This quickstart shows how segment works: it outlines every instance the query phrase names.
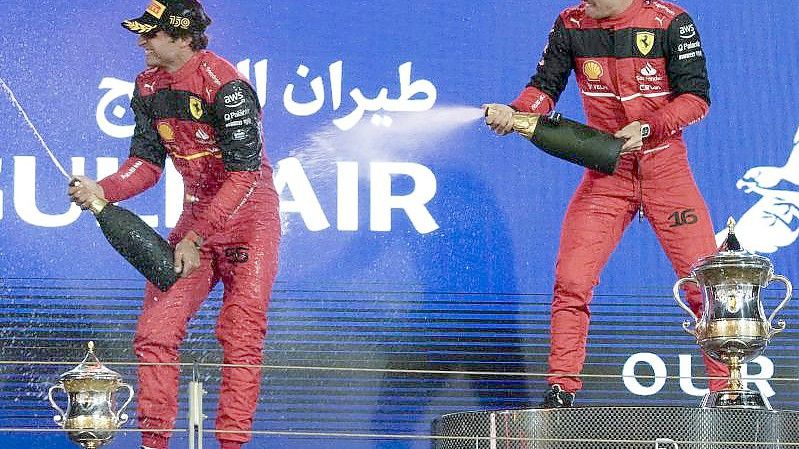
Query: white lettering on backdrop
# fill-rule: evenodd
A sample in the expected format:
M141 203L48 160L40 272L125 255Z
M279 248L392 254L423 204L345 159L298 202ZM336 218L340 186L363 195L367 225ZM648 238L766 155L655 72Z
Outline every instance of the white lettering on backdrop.
M342 117L332 120L336 127L343 131L350 130L360 122L366 112L375 112L370 122L390 127L391 120L388 116L376 114L380 111L391 112L421 112L429 110L434 106L437 98L437 89L431 81L424 79L412 80L412 62L405 62L398 67L399 93L395 98L390 97L388 87L379 87L376 97L368 98L358 86L349 91L349 95L355 104L354 109ZM111 77L104 77L97 88L107 90L96 107L96 120L99 127L105 134L115 138L127 138L133 135L134 124L115 124L130 113L128 104L135 87L135 83ZM309 84L314 99L306 102L295 101L294 95L297 88L293 83L288 84L283 91L283 104L287 112L296 116L308 116L318 113L323 107L327 99L324 81L321 75L312 79ZM250 73L251 60L247 59L237 63L237 69L253 83L260 103L263 107L267 100L268 60L261 60L252 65L254 74ZM338 111L342 104L343 74L343 61L339 60L329 65L328 70L330 89L330 100L333 111ZM311 69L301 63L295 72L302 78L308 78Z
M440 228L425 205L436 195L436 177L428 167L413 162L371 162L369 166L370 211L369 216L369 230L377 232L387 232L392 230L392 217L394 209L403 211L418 233L425 234ZM13 161L13 203L16 213L22 221L34 226L51 228L67 226L75 222L80 216L80 208L68 202L65 193L63 199L63 211L48 214L40 209L37 194L41 189L37 187L37 156L14 156ZM291 198L281 200L281 214L298 214L310 231L319 231L329 228L331 224L319 201L312 182L298 159L291 157L279 161L276 165L274 180L279 195ZM336 229L342 231L359 231L359 162L341 161L337 163L337 194ZM180 175L168 159L165 174L166 190L164 204L166 227L174 227L181 212L183 203L183 189ZM116 171L119 166L119 159L110 157L98 157L93 172L99 179ZM413 182L413 190L403 195L392 193L392 180L398 177L405 177ZM85 157L71 157L71 172L76 175L87 174ZM142 217L150 226L159 227L159 215L145 213Z
M350 130L358 124L366 112L420 112L429 110L434 106L437 96L437 91L433 83L428 80L423 79L411 81L412 62L406 62L398 67L400 92L397 98L389 98L389 87L379 87L377 95L373 98L367 98L359 87L353 88L348 94L356 104L355 108L345 116L333 120L334 125L344 131ZM289 113L298 116L310 116L320 111L324 105L326 99L324 82L321 76L317 76L310 81L310 88L314 98L306 103L299 102L294 99L295 84L288 84L284 90L283 99L284 106ZM333 110L337 111L341 105L341 101L343 77L343 61L336 61L328 67L330 86L330 97ZM376 114L370 122L381 125L390 126L391 121ZM306 65L300 65L296 72L302 79L309 76L310 70Z
M664 361L660 356L650 353L637 353L630 356L623 366L622 373L622 380L628 391L639 396L651 396L661 391L669 378L668 370ZM775 393L768 381L774 374L774 364L770 359L764 356L759 356L747 364L742 365L741 374L746 389L750 383L754 384L765 397L773 397ZM692 384L692 355L680 354L679 359L679 384L682 391L692 396L703 396L710 391L706 388L698 388ZM636 375L636 369L637 365L643 365L654 374ZM756 374L749 374L748 366L753 363L759 365L760 371Z

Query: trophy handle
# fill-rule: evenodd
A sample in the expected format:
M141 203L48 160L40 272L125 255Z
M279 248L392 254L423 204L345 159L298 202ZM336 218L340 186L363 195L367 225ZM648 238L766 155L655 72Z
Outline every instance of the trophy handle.
M125 402L120 408L117 414L118 425L120 426L128 421L129 418L127 414L123 413L124 409L129 405L133 398L134 392L131 386L127 384L123 383L118 387L122 388L126 388L128 392L128 398Z
M768 319L770 325L779 311L780 312L791 298L792 296L792 284L787 278L781 275L773 275L769 282L776 281L784 283L786 287L786 292L785 297L773 311ZM778 325L771 332L769 338L785 329L785 320L779 320Z
M63 384L56 384L49 388L48 393L48 398L51 405L58 413L58 415L54 415L53 419L57 425L63 428L65 424L66 414L56 403L53 398L53 391L60 389L66 393Z
M699 319L693 311L681 300L680 295L680 290L683 284L687 282L692 282L699 285L698 281L692 277L686 277L678 280L675 284L673 288L673 294L674 298L680 307L684 310L694 319L694 323L698 323ZM683 329L688 333L696 336L695 330L689 329L690 321L686 320L683 324Z

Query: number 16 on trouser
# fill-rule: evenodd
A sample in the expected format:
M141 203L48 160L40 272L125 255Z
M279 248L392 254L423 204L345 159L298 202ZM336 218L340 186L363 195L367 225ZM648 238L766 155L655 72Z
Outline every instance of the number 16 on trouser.
M599 275L619 242L625 229L641 209L651 225L678 278L688 275L692 264L702 257L714 253L716 249L714 231L705 202L697 188L689 167L684 144L675 140L664 150L647 153L637 152L623 154L614 175L609 176L587 169L569 205L563 224L557 263L552 315L551 351L549 361L549 384L560 384L564 390L573 392L581 389L582 383L577 375L583 367L593 288L599 283ZM705 356L707 375L714 377L727 377L727 367ZM686 298L692 309L698 312L702 304L700 292L693 285L686 285ZM720 379L710 381L710 390L717 391L725 387L727 381ZM641 260L629 260L633 255L626 254L625 264L637 265Z

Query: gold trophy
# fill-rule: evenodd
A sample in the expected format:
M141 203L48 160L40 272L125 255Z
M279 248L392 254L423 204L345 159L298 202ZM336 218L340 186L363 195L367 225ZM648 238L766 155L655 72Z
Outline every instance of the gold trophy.
M679 306L694 319L694 328L687 319L683 324L685 331L695 336L698 343L708 356L729 366L730 376L727 388L721 391L708 393L701 406L707 408L724 407L734 407L772 410L768 400L759 392L746 389L741 378L741 365L759 356L765 349L772 337L785 329L785 321L779 320L776 326L772 326L773 320L792 297L792 285L788 279L780 275L774 275L772 263L766 257L750 253L742 249L734 233L735 222L731 217L728 222L728 236L717 253L700 259L692 268L691 276L677 280L673 288L673 294ZM772 281L784 283L786 288L785 297L766 319L760 294ZM703 315L699 318L680 298L680 287L687 282L691 282L699 286L703 294Z
M614 173L625 140L617 138L607 133L580 123L570 120L555 112L545 115L521 112L514 112L513 117L513 130L530 141L541 150L553 156L608 175ZM494 106L488 105L485 111L486 117L494 110Z
M75 368L62 374L58 383L49 389L48 398L52 406L58 413L53 418L57 425L67 430L69 439L86 449L95 449L109 442L114 436L115 431L129 419L123 411L131 401L134 393L131 386L122 382L121 376L116 372L102 365L94 353L94 342L88 342L88 351L82 362ZM68 395L66 411L62 410L56 403L53 397L54 390L62 390ZM124 388L128 390L128 397L120 409L115 411L117 391Z

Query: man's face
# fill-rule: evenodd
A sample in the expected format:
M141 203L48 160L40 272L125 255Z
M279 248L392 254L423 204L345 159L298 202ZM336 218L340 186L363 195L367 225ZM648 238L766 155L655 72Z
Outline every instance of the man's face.
M590 17L596 19L604 19L623 12L632 2L632 0L582 0L585 5L586 14Z
M159 67L169 69L179 60L179 56L185 47L183 40L179 39L174 39L165 32L158 30L157 32L140 35L138 45L144 49L146 63L148 67Z

